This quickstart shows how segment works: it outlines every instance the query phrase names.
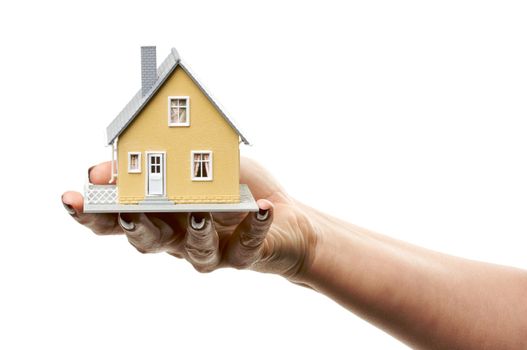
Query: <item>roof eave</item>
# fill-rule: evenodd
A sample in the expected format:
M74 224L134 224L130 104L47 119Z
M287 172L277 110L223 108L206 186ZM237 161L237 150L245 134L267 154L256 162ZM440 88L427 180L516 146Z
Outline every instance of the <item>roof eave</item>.
M129 120L114 137L108 140L108 145L111 145L118 136L134 121L138 114L140 114L143 109L146 105L156 94L158 90L162 87L164 83L178 66L180 61L177 57L176 62L166 75L155 87L148 96L141 104L137 110L135 111L133 115Z
M116 131L111 129L115 121L115 119L107 128L107 142L110 146L118 136L122 134L141 112L143 109L156 94L158 90L162 87L165 82L172 74L179 65L182 68L207 98L219 112L224 119L238 135L242 142L247 145L251 145L245 137L224 112L223 110L213 98L207 90L189 70L183 63L180 58L179 54L175 48L171 48L171 53L174 58L174 64L163 77L159 80L141 103L136 107L134 112L122 126Z
M208 91L203 85L188 68L185 63L180 60L179 65L188 75L192 80L199 88L202 92L218 111L225 120L231 127L239 136L243 143L247 145L250 145L249 141L245 137L241 132L234 124L229 117L225 114L223 110L212 97Z

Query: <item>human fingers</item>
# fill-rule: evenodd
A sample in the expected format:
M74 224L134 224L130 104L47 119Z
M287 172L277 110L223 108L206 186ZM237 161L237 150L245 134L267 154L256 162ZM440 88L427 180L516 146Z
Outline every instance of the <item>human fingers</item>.
M190 213L188 216L188 222L184 245L187 255L188 261L200 272L211 272L219 263L221 258L219 250L219 238L214 225L214 222L210 213Z
M225 259L228 264L236 268L247 268L257 261L260 256L262 246L273 220L273 205L269 200L261 199L257 202L259 209L257 213L252 213L245 218L236 229L230 238L225 251Z
M123 233L117 222L117 215L115 214L104 213L98 214L83 213L83 198L81 194L77 192L69 191L63 194L61 199L64 207L70 216L79 223L87 227L95 233L99 235L119 234Z
M118 221L120 226L125 233L130 244L136 248L140 253L154 253L163 251L177 238L172 227L159 218L154 217L150 217L143 213L120 213L118 216Z
M112 177L111 174L111 161L107 161L93 166L88 169L88 174L89 182L93 184L104 185L108 185Z

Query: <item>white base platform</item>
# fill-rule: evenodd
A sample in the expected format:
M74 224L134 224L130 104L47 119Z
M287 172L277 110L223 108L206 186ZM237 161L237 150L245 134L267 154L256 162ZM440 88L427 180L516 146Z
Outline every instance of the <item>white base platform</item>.
M254 212L258 211L258 207L247 185L240 184L240 203L222 203L184 204L175 204L168 201L161 203L162 201L155 201L151 203L137 204L121 204L115 203L93 204L85 201L84 208L84 213L102 213L135 212Z

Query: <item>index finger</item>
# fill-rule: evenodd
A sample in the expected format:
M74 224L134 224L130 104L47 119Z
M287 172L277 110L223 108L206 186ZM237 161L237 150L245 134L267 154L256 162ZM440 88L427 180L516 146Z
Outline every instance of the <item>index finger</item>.
M259 212L249 214L240 224L233 233L228 242L224 255L227 262L232 266L236 268L247 268L257 261L260 256L262 250L262 246L272 223L273 217L273 205L269 200L260 199L257 203L259 207Z

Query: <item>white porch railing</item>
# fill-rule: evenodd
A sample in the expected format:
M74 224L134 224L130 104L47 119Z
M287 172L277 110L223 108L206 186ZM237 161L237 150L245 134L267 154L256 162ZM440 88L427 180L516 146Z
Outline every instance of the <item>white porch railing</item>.
M85 199L86 204L117 204L118 196L117 185L96 185L88 183L85 187Z

